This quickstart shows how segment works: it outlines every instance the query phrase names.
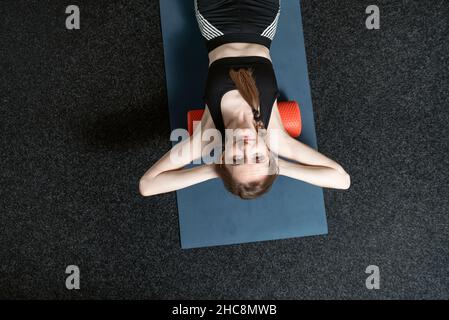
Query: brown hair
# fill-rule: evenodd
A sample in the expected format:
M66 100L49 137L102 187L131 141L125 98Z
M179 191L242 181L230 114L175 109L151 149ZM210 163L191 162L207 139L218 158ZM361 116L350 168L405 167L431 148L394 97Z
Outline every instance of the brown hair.
M227 165L223 161L215 166L217 173L222 180L227 190L243 199L254 199L269 191L279 172L276 161L271 151L269 150L269 173L263 180L246 183L241 183L234 180ZM241 68L235 70L231 68L229 73L230 77L235 84L240 94L251 107L253 111L254 121L254 125L257 132L260 129L266 129L261 119L260 110L260 103L259 92L254 78L253 77L253 69Z

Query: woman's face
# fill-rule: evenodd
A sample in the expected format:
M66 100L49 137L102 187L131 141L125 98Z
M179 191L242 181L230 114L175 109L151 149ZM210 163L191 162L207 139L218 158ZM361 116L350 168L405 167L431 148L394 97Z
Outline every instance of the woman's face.
M248 129L238 129L235 134L235 138L231 146L227 147L224 155L227 167L234 179L240 182L245 183L256 181L269 174L269 163L270 159L269 155L269 151L263 138L257 135L254 130Z

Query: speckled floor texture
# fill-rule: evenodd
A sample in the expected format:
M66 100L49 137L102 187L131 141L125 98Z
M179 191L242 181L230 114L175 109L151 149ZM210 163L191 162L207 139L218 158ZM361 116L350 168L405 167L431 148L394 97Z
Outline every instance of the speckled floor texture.
M446 0L417 1L302 0L303 20L319 150L342 164L353 178L350 190L324 190L329 229L329 235L191 250L180 250L175 192L143 199L138 193L138 179L170 146L166 88L158 0L76 1L81 11L81 30L65 30L65 0L19 1L5 0L0 3L0 131L1 154L0 221L0 298L67 299L429 299L449 299L449 199L448 195L449 109L449 4ZM66 265L78 265L81 272L81 290L66 290ZM381 11L381 30L367 30L365 8L376 3ZM379 265L381 279L380 290L368 290L365 286L367 265Z

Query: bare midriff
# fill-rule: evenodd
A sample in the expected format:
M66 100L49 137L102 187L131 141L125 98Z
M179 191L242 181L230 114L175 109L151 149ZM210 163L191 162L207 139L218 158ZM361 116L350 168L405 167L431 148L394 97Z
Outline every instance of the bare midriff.
M252 43L248 43L235 42L231 43L227 43L220 46L209 52L209 66L216 60L227 57L252 56L260 56L268 58L271 62L270 50L265 46L260 44Z

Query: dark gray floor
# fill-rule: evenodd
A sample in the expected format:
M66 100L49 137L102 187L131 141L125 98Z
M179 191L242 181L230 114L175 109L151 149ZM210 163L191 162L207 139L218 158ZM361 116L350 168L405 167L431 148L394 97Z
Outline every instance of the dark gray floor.
M319 149L342 164L352 176L352 185L349 191L324 190L330 235L204 249L180 250L175 193L146 198L139 197L137 187L139 178L149 166L169 149L169 129L158 2L147 0L97 1L78 1L81 11L81 31L65 30L65 8L70 2L48 1L2 1L0 5L1 132L0 298L285 298L290 299L315 298L449 298L449 200L447 195L449 99L448 27L449 5L446 1L376 1L382 14L381 31L367 31L364 25L365 9L372 1L302 1L303 17ZM76 264L81 268L81 291L65 290L65 266ZM381 290L370 291L365 288L365 269L370 264L379 265L381 272Z

